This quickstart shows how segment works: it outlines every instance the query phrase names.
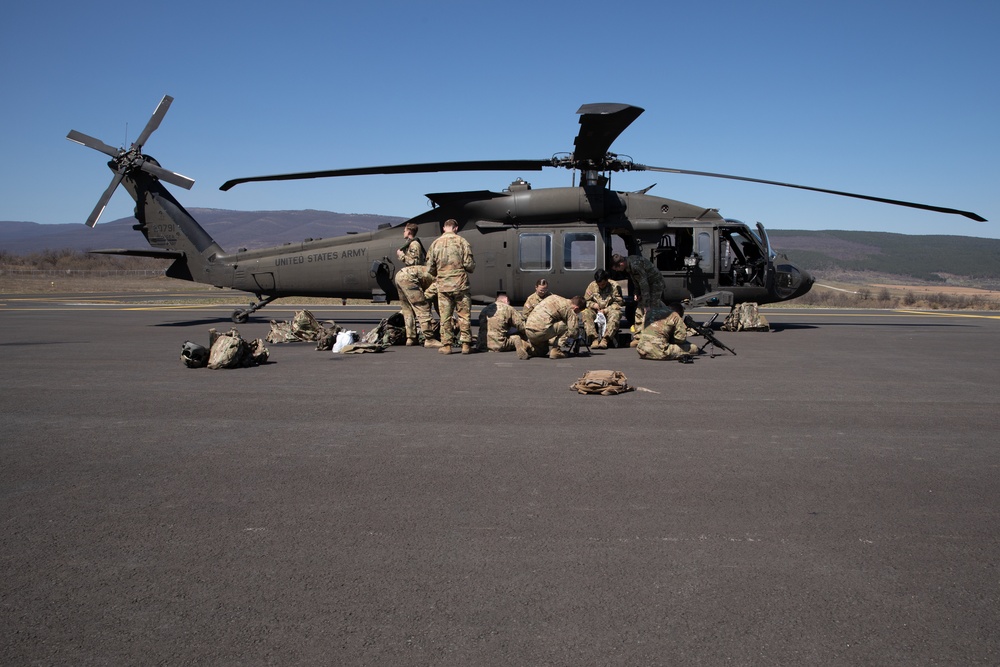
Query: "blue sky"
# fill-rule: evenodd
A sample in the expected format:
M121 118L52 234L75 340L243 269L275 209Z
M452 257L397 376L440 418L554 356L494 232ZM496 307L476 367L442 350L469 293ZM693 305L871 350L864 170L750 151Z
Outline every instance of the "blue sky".
M978 0L937 1L641 2L389 2L341 3L176 1L169 3L81 3L63 8L22 1L6 8L0 27L0 128L0 219L50 223L83 222L110 180L103 155L65 140L72 128L117 146L137 136L164 93L176 101L144 149L165 167L197 180L191 192L171 188L185 206L255 210L305 209L415 216L428 209L424 193L502 188L519 175L539 187L569 185L571 171L440 174L364 177L242 185L223 193L217 188L230 177L429 161L544 158L571 150L581 103L623 102L647 109L611 148L647 165L733 174L971 210L991 220L984 224L958 217L764 185L660 173L615 174L614 187L631 191L657 183L651 193L719 209L723 215L780 229L848 229L1000 238L1000 4ZM131 216L132 200L119 188L102 220Z

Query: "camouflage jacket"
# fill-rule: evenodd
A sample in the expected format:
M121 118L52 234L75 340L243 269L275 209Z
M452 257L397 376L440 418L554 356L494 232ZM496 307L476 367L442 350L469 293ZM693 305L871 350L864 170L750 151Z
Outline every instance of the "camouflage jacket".
M683 343L687 338L687 329L683 322L682 317L672 310L657 308L650 313L651 323L642 330L639 342L639 348L654 348L665 351L668 345Z
M404 266L423 265L426 259L426 254L422 244L418 238L414 238L401 248L403 255L403 260Z
M499 350L511 335L512 330L523 332L524 323L520 314L507 303L496 302L482 309L480 316L479 331L479 337L480 349Z
M568 332L576 332L579 328L579 316L574 310L572 302L568 299L557 295L549 295L533 308L525 321L525 329L532 329L540 332L557 322L562 321L566 323Z
M431 276L426 266L420 265L411 265L403 268L398 271L394 279L397 286L401 288L407 288L424 290L434 283L434 277Z
M534 292L526 299L521 311L522 318L526 319L531 312L533 308L537 306L542 301L549 296L551 296L551 293L546 295L546 297L541 297L537 292Z
M627 259L626 269L638 294L638 300L641 305L646 308L656 305L657 301L662 301L665 284L659 270L647 259L639 255L630 255Z
M434 241L431 245L427 255L427 268L431 275L435 276L438 292L459 292L469 290L469 282L468 275L474 271L476 265L470 245L467 240L454 233L445 233Z
M588 308L597 311L606 310L613 306L617 306L620 310L624 305L624 301L620 285L614 282L610 281L603 291L595 280L588 287L584 295Z

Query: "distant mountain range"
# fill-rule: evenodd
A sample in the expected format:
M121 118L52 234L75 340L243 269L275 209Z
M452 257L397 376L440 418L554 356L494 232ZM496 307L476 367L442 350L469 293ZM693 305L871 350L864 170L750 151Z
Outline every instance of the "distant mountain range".
M198 208L188 208L191 214L227 252L242 248L252 249L299 241L309 238L317 239L343 235L349 232L371 231L383 224L397 224L405 219L399 217L359 214L347 214L314 210L278 211L238 211ZM86 251L98 249L121 248L139 249L149 247L141 234L133 229L136 220L130 217L101 223L92 229L81 223L61 224L41 224L30 222L12 222L0 221L0 250L20 255L49 250L71 250Z
M784 253L796 263L816 273L871 273L910 278L922 281L946 283L995 289L1000 288L1000 239L937 235L912 235L878 232L769 230L768 234L776 251Z
M922 236L875 232L768 230L774 249L799 265L819 274L879 274L923 281L970 285L995 289L1000 288L1000 240L957 236L931 235ZM347 214L314 210L282 211L238 211L192 208L190 212L226 251L274 246L282 243L339 236L351 232L371 231L384 224L397 224L405 218L363 214ZM125 218L102 224L93 229L77 223L46 225L29 222L0 222L0 250L17 255L64 249L83 251L105 248L146 248L146 241L132 228L135 219Z

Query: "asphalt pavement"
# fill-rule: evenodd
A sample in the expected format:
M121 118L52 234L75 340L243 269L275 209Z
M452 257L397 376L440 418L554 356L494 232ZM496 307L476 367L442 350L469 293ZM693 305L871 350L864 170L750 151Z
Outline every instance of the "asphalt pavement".
M717 333L738 355L701 356L690 364L643 361L630 349L599 350L587 357L519 361L514 354L441 355L422 348L393 347L381 354L335 355L307 343L271 344L269 364L237 370L188 369L178 359L185 340L208 344L208 328L229 329L231 306L125 302L112 296L0 296L1 432L0 663L7 665L302 664L343 665L963 665L1000 663L1000 454L997 447L1000 316L994 313L762 310L775 329L769 333ZM578 395L568 386L591 369L620 369L639 390L613 397ZM375 306L321 306L314 314L365 330L393 309ZM300 306L272 304L237 329L247 338L265 337L269 319L289 319Z

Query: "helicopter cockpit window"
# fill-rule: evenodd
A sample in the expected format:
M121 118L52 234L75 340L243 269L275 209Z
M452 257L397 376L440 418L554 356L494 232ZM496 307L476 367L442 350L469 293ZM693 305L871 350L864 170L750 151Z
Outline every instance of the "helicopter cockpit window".
M597 246L595 233L588 233L566 232L564 236L563 247L563 268L567 270L580 270L593 271L597 265L596 250Z
M523 271L550 271L552 267L552 235L545 233L525 233L519 235L518 268Z
M750 230L742 229L720 229L720 283L738 286L749 284L764 285L766 263L755 237Z

